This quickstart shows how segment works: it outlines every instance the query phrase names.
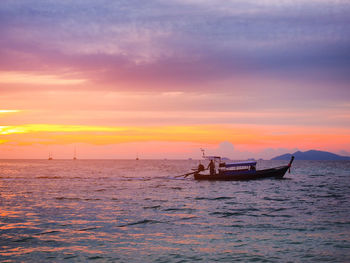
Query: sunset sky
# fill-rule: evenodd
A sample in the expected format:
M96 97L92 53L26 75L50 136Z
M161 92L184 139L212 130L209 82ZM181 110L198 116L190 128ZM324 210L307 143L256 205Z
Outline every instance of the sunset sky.
M47 158L50 151L54 158L72 158L75 147L79 158L135 158L137 154L142 158L200 158L200 148L205 148L207 153L227 156L233 159L258 158L268 159L277 155L300 150L318 149L350 156L350 1L344 0L144 0L95 1L88 0L1 0L0 5L0 158Z

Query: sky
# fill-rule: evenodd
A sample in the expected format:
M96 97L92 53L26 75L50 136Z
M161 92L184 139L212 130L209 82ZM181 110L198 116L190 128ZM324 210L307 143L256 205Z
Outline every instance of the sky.
M350 156L350 2L346 0L158 0L61 0L1 0L0 8L0 158L47 158L50 152L54 158L72 158L75 148L78 158L175 158L201 158L200 148L204 148L207 154L221 155L234 159L259 158L268 159L280 154L316 149Z

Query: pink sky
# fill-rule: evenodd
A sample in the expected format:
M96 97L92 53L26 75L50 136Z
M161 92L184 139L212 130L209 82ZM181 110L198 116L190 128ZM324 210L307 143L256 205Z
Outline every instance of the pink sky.
M280 154L301 150L318 149L350 156L350 100L349 77L350 55L348 50L350 33L348 28L350 5L347 1L287 1L277 4L276 0L263 1L258 10L255 1L228 2L217 4L207 1L190 1L178 0L160 4L153 1L141 1L135 6L136 2L96 4L92 1L81 2L67 1L60 3L31 0L24 3L20 1L4 1L0 3L1 24L0 63L0 158L47 158L48 152L53 152L55 158L71 158L76 146L79 158L134 158L138 152L141 158L200 158L199 148L205 148L209 154L221 154L234 159L257 158L270 158Z

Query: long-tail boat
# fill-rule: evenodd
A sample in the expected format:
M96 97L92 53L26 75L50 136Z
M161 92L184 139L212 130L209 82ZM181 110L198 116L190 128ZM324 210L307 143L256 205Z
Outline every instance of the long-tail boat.
M266 169L256 170L256 161L247 161L243 162L227 163L221 162L221 158L217 156L208 156L207 159L214 160L219 163L219 169L212 173L200 173L206 170L203 169L203 165L200 165L198 171L193 172L195 180L213 180L230 181L249 180L253 180L271 177L281 179L290 168L294 159L293 155L288 165Z

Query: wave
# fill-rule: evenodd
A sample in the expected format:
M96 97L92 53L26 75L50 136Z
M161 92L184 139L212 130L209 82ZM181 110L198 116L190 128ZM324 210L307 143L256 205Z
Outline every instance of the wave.
M153 187L151 188L159 188L166 187L166 185L164 184L159 184Z
M257 216L261 217L259 216L264 217L269 217L273 218L278 217L286 218L290 218L294 217L292 215L282 214L283 215L279 214L273 214L262 213L262 214Z
M122 227L135 225L139 225L152 224L162 223L164 222L154 220L150 220L146 219L144 220L138 221L125 224L120 225L117 227Z
M34 178L38 179L63 179L66 177L56 176L38 176Z
M54 199L61 200L70 200L77 201L81 200L81 198L73 197L57 197Z
M75 258L78 256L76 255L72 255L74 254L70 255L69 255L63 258L64 259L70 259Z
M183 217L179 220L189 220L194 219L199 217L195 216L191 216L189 217Z
M30 236L26 236L28 237L23 237L15 240L12 242L25 242L33 240L34 240L38 239Z
M326 176L324 174L311 174L310 177L319 177Z
M256 214L252 214L252 212L256 212L261 210L251 207L247 208L237 209L232 209L228 211L216 211L209 214L212 215L218 215L221 217L239 216L244 215L252 216L256 216Z
M78 231L86 231L98 229L100 227L95 227L97 226L93 227L89 227L76 230Z
M90 260L100 260L105 258L101 256L100 256L92 256L87 258Z
M44 235L49 234L58 233L61 231L55 230L50 230L52 231L47 231L35 234L38 235Z
M196 209L190 208L170 208L162 210L165 211L190 211L188 212L196 211Z
M172 187L169 189L178 190L182 190L184 188L178 187Z
M79 176L69 177L71 176L36 176L35 179L70 179L68 180L77 179L86 179L88 178L84 178Z
M275 212L284 211L288 209L286 208L281 207L279 208L269 208L268 210L271 212Z
M284 201L288 201L288 199L280 198L275 198L267 197L262 198L265 200L272 201L279 201L283 202Z
M238 216L244 215L247 213L243 212L213 212L209 214L212 215L218 215L223 218L225 217Z
M230 200L236 198L234 197L226 197L222 196L222 197L211 198L203 197L196 197L195 200L208 200L212 201L219 200Z
M142 207L145 209L157 209L161 207L160 205L156 205L154 206L148 206Z
M123 176L121 179L121 181L148 181L152 179L153 178L147 177L129 177Z

